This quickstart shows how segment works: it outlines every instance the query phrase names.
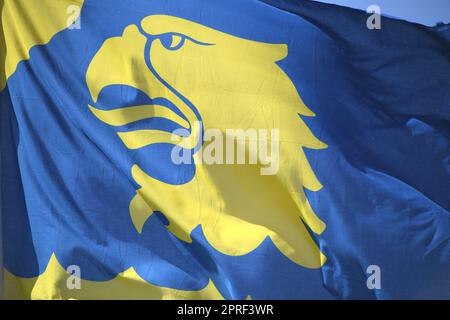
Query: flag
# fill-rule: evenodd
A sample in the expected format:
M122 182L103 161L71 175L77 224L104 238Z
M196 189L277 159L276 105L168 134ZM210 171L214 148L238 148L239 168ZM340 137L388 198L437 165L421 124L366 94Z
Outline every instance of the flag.
M1 4L1 161L1 197L3 264L3 295L8 299L450 299L450 46L448 25L434 28L342 7L303 0L185 0L181 1L147 0L3 0Z

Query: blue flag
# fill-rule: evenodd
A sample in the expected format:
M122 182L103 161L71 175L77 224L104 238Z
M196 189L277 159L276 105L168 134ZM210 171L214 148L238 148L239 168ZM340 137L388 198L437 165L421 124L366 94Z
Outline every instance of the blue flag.
M445 25L433 28L342 7L301 0L166 1L130 0L40 0L3 0L1 4L0 54L1 150L1 198L4 294L7 299L384 299L450 298L450 29Z

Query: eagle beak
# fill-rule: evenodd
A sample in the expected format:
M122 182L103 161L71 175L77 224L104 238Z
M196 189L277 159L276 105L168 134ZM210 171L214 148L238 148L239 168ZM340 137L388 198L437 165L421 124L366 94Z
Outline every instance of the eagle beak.
M144 55L147 38L139 32L137 26L131 25L125 29L121 37L116 37L106 40L89 65L86 76L87 85L93 102L96 103L100 93L107 86L120 84L130 86L140 90L150 96L151 89L159 91L162 86L147 67Z

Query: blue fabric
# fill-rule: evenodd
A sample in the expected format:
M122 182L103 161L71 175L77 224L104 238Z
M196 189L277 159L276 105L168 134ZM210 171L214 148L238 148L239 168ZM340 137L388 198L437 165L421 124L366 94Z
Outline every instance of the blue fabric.
M17 276L30 277L43 273L53 252L64 267L75 264L81 267L85 279L100 281L111 279L131 266L149 283L185 290L201 289L211 279L225 298L242 299L250 294L253 299L285 298L304 299L356 298L363 299L450 298L450 36L447 28L436 29L383 17L381 30L367 30L366 25L367 14L360 11L308 1L202 0L159 1L137 0L86 0L81 14L82 29L60 31L47 45L32 47L29 60L20 63L1 94L2 209L4 262L5 268ZM317 116L303 119L316 136L329 146L324 150L307 150L307 156L324 189L306 194L314 210L327 226L325 232L314 238L328 259L322 269L308 269L298 266L280 253L269 239L248 255L236 257L223 255L210 246L199 228L194 231L192 244L183 243L166 230L164 215L152 215L139 236L130 219L128 207L137 187L129 172L134 158L119 140L107 140L104 125L93 117L86 108L89 98L85 77L88 65L105 39L121 35L124 28L152 14L167 14L190 20L239 37L265 42L289 44L289 55L278 63L295 85L305 103ZM367 290L368 265L380 265L382 286L379 290Z

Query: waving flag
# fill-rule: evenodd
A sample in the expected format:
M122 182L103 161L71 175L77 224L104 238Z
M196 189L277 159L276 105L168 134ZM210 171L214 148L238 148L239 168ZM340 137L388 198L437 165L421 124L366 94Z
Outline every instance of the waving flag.
M1 174L3 265L3 293L7 299L317 299L352 298L365 299L450 298L450 39L448 27L432 28L383 17L379 28L369 28L366 12L301 0L185 0L175 1L153 0L2 0L1 51Z

